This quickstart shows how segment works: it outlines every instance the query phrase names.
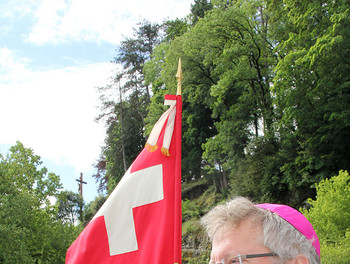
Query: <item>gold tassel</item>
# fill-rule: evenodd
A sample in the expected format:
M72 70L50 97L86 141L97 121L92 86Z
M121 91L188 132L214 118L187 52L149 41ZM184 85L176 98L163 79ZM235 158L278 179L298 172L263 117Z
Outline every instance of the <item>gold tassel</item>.
M161 153L165 156L170 157L170 155L169 150L163 147L161 149Z
M146 143L145 147L147 151L151 152L155 152L158 148L157 144L152 146L153 145L151 145L148 143Z

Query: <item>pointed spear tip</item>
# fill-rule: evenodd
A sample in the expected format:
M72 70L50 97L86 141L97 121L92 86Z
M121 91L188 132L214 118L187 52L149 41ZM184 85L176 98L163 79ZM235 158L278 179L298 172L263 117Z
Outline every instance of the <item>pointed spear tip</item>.
M181 95L181 82L183 78L182 69L181 62L181 58L179 58L178 68L176 76L178 80L177 89L177 95Z

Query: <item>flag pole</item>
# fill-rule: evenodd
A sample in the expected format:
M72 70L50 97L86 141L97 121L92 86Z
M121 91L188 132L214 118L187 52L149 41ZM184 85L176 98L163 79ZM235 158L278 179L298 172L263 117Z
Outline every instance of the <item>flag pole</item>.
M177 85L177 101L176 106L177 104L176 115L176 128L177 126L176 132L177 134L175 138L180 141L180 142L176 142L176 155L175 186L174 184L175 192L175 220L174 224L175 226L174 231L175 229L174 240L174 264L181 264L182 250L182 217L181 196L181 137L182 131L181 133L182 121L182 99L181 82L183 78L182 71L181 62L181 58L179 58L178 68L176 76L178 82Z

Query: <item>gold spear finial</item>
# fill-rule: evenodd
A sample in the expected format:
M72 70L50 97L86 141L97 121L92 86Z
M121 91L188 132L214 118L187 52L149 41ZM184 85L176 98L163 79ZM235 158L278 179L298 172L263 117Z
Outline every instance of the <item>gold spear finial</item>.
M183 78L181 63L181 58L179 58L178 68L177 72L176 77L178 81L177 86L177 95L181 95L181 82Z

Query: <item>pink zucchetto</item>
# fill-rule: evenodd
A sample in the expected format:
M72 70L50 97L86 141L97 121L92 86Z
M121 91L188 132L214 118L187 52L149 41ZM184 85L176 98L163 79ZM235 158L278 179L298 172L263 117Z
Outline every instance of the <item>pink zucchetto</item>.
M263 203L265 204L260 204L254 205L260 208L265 209L277 214L289 223L304 235L308 240L312 241L312 244L316 251L316 252L320 258L320 245L319 240L316 233L311 224L306 218L305 216L293 208L285 205L275 204Z

